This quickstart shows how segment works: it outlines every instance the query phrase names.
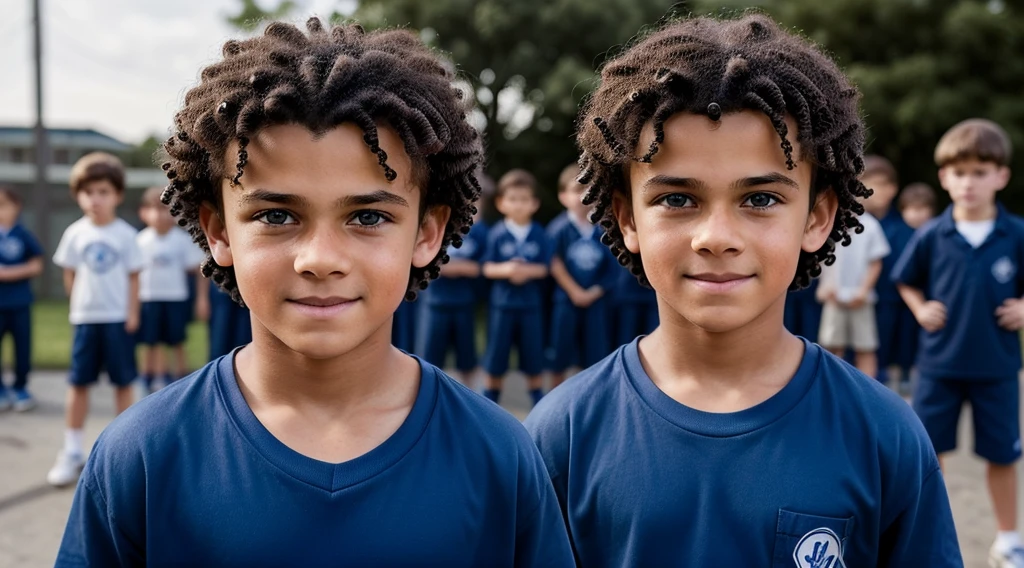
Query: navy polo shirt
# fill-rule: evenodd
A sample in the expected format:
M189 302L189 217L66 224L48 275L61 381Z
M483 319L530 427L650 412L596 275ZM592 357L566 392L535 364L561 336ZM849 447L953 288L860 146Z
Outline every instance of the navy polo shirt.
M876 285L876 291L879 303L903 302L891 277L893 269L901 254L913 236L915 230L905 223L899 210L891 208L887 215L878 220L881 226L891 249L891 253L882 259L882 269Z
M1021 346L1018 332L1005 330L999 326L994 311L1008 298L1020 298L1024 290L1024 222L999 205L993 231L980 247L974 248L957 232L951 206L941 215L920 229L913 237L894 268L892 281L920 289L928 300L937 300L947 307L947 320L944 328L933 334L922 329L916 364L923 375L938 378L979 379L1014 379L1021 367Z
M560 258L564 264L569 274L578 285L585 289L598 285L608 291L613 287L617 273L617 263L607 247L600 240L603 233L595 226L589 235L584 236L574 223L568 221L556 227L554 232L548 232L552 240L553 256ZM568 295L561 286L555 286L554 302L570 302Z
M425 292L426 305L442 307L469 306L475 304L478 286L478 278L441 276L432 282ZM480 262L486 248L487 227L480 223L475 223L467 234L463 236L462 246L458 248L450 247L446 252L453 261L458 259L476 262Z
M482 262L502 263L517 258L529 263L549 265L551 257L551 248L550 243L542 227L536 222L532 223L527 238L520 242L508 231L505 222L499 222L489 231L486 250ZM495 279L492 284L491 295L491 308L538 308L542 306L544 293L544 279L536 279L517 286L506 279Z
M0 230L0 266L11 266L23 264L34 258L39 257L44 253L36 238L19 224L15 224L9 231ZM7 282L0 282L0 309L18 308L31 304L33 299L29 279Z

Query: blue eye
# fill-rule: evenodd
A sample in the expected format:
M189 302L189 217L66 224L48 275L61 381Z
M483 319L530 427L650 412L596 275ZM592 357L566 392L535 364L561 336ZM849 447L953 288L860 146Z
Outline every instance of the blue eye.
M383 214L377 211L360 211L355 216L355 220L359 226L373 227L381 224L386 220Z
M771 195L766 193L756 193L747 198L747 201L753 209L766 209L774 205L778 202L778 199Z
M294 220L288 212L278 209L274 209L259 213L255 218L269 225L282 225L294 223Z
M674 193L666 196L661 200L666 206L673 208L679 208L686 207L692 200L690 197L682 194Z

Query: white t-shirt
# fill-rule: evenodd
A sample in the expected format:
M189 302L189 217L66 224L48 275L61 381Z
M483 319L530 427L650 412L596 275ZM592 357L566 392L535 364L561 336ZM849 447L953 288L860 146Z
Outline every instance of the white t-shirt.
M836 259L834 265L824 267L822 275L822 285L832 285L836 292L836 299L840 302L849 302L859 291L866 277L870 263L883 258L890 254L890 246L878 221L871 214L863 214L858 219L865 229L860 235L851 231L851 242L849 246L837 246L835 253ZM872 303L877 302L877 296L873 290L868 295L867 302Z
M72 324L114 323L126 321L128 308L129 274L139 272L142 267L142 256L135 239L137 230L120 218L102 226L98 226L85 216L65 229L52 260L60 267L75 270L75 278L71 293L69 320Z
M162 236L151 228L146 228L138 233L136 240L142 254L143 266L140 276L140 300L146 302L174 302L188 300L187 272L196 270L205 259L205 254L192 240L188 233L177 227L173 227Z
M956 229L973 248L977 248L982 245L994 229L995 221L994 219L979 221L956 221Z

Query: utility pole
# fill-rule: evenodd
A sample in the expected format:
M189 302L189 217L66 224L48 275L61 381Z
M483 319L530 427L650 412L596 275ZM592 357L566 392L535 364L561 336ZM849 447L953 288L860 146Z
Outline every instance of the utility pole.
M34 129L35 147L35 184L32 201L35 214L35 232L44 251L49 255L51 250L50 228L48 206L48 197L47 168L49 161L49 147L44 122L42 60L42 21L41 0L32 0L33 10L35 90L36 102L36 120ZM51 284L52 270L50 262L44 262L40 290L42 297L49 297L52 288Z

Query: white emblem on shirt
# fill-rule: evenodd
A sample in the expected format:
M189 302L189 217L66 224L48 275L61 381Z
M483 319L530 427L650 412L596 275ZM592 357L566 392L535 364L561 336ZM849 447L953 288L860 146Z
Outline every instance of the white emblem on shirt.
M1008 257L1004 256L999 259L992 265L991 272L996 281L1002 284L1008 283L1013 279L1016 274L1016 267L1013 262Z
M840 539L832 530L822 527L809 532L802 537L794 550L793 556L798 568L846 568L842 555L842 551Z
M0 257L1 257L10 262L16 261L20 258L24 251L24 245L21 240L13 237L0 237Z

